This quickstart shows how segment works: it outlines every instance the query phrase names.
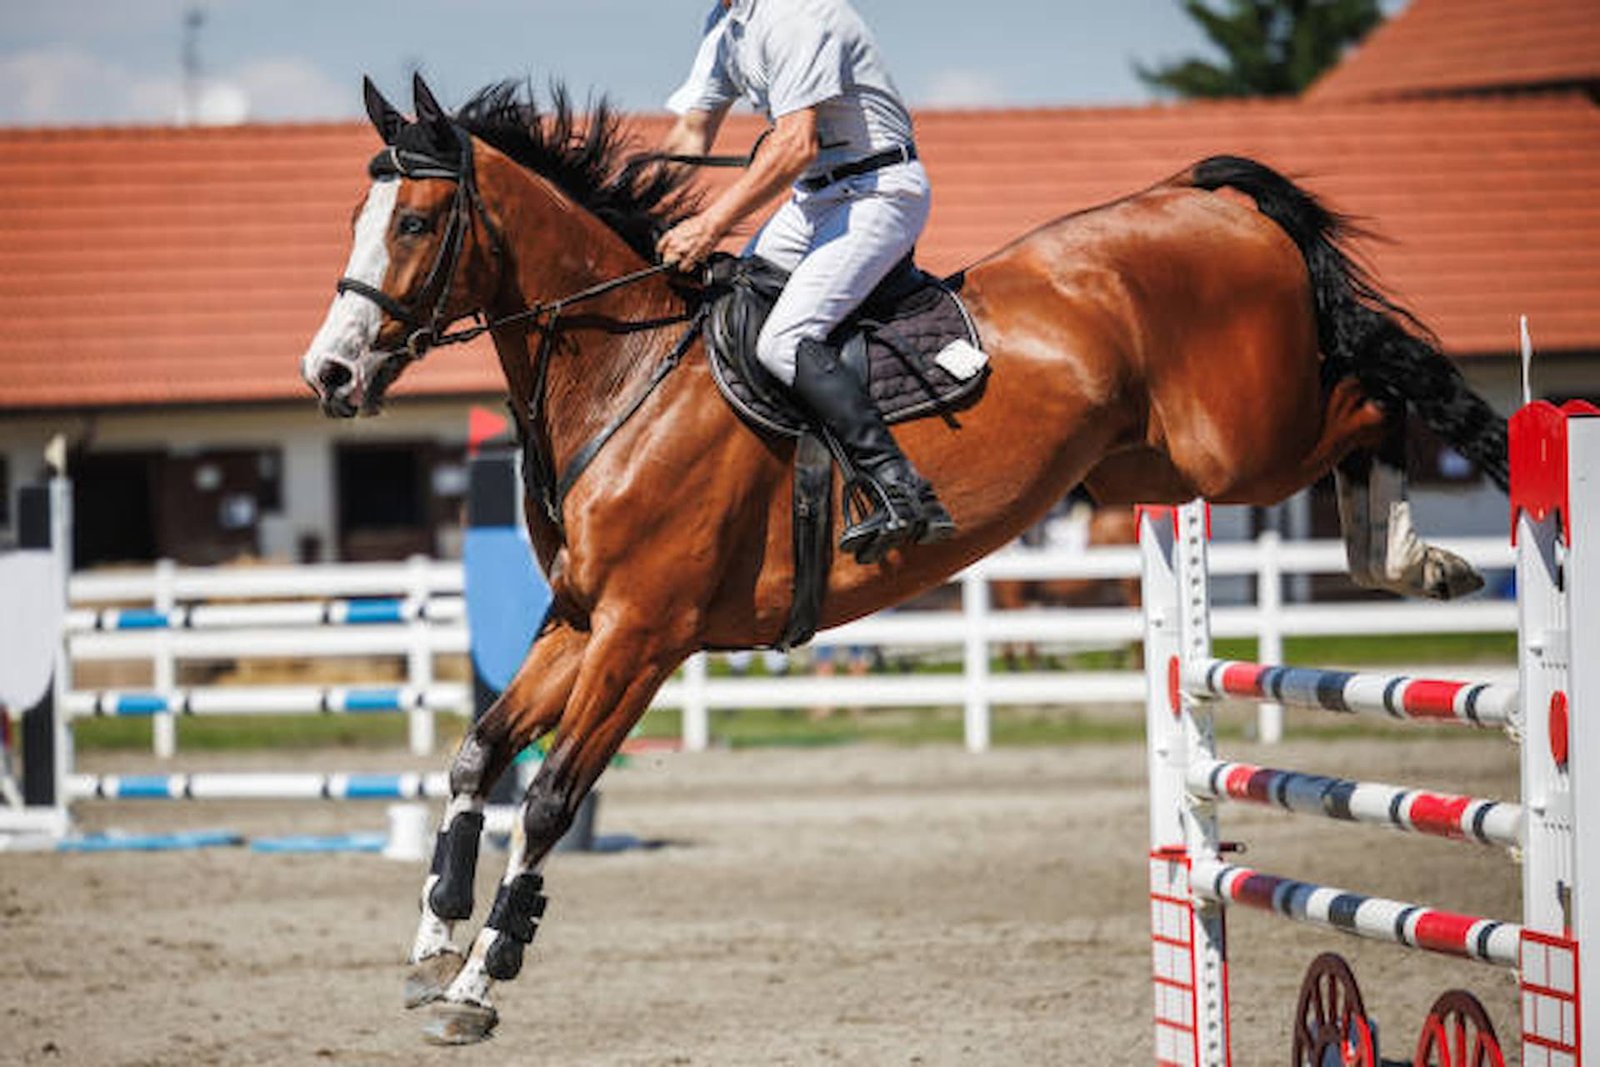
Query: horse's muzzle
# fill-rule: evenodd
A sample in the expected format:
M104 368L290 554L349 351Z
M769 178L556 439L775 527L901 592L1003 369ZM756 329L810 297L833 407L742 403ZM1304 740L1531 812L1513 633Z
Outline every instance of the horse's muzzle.
M302 376L317 396L321 410L329 417L349 418L359 414L361 401L355 395L358 391L358 371L343 360L325 357L316 361L315 370L308 369Z

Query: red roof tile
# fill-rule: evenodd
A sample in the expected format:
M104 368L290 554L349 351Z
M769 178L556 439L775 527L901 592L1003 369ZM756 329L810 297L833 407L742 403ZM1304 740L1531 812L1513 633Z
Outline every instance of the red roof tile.
M1595 0L1415 0L1408 8L1377 28L1363 44L1308 90L1305 99L1319 102L1600 84L1600 3Z
M1391 242L1365 246L1381 278L1435 327L1451 350L1463 355L1510 351L1518 313L1528 312L1544 350L1600 349L1600 205L1600 109L1576 97L1311 106L1289 102L1073 110L922 112L918 138L934 182L936 206L919 255L932 270L955 270L1041 222L1143 187L1210 153L1251 154L1304 180L1336 208L1363 216ZM297 360L319 324L348 254L350 215L365 187L364 164L376 144L369 127L343 124L232 128L0 131L0 313L9 328L0 338L0 409L25 409L306 399ZM402 380L400 392L450 394L500 390L496 364L484 345L438 352ZM744 117L729 123L723 146L749 145L757 124ZM665 119L641 120L643 136L659 135Z

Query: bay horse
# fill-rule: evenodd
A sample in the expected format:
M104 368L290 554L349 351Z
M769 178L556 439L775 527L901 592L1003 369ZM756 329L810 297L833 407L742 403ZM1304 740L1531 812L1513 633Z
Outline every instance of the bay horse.
M581 122L560 89L546 109L511 81L487 87L451 116L417 78L414 121L406 119L367 82L367 111L385 145L368 167L373 181L356 215L349 268L300 369L329 416L377 412L390 382L431 348L489 330L540 490L527 494L530 538L555 596L549 621L508 688L463 740L450 769L451 794L425 886L406 990L408 1006L430 1004L424 1037L449 1044L483 1040L498 1022L490 987L516 976L544 910L542 863L658 688L692 652L773 644L791 607L791 443L752 430L721 399L689 319L696 297L654 261L655 238L688 209L681 169L622 167L628 139L603 101ZM1252 160L1215 156L1132 196L1046 224L971 265L955 279L992 367L983 397L953 424L928 418L896 428L902 447L933 480L959 527L952 541L894 551L873 566L836 554L827 577L821 625L834 626L909 598L1012 540L1079 482L1101 502L1274 504L1337 466L1352 571L1359 581L1409 595L1453 597L1482 584L1467 563L1420 540L1410 525L1394 448L1408 408L1503 486L1506 476L1505 427L1404 311L1385 298L1341 249L1349 227L1300 187ZM451 929L470 916L485 793L523 747L554 732L524 801L504 875L483 927L463 955Z

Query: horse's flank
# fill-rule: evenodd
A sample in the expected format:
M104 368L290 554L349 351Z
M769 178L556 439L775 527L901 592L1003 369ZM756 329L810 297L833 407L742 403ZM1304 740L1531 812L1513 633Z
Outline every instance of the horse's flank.
M1323 427L1311 293L1295 247L1275 225L1252 210L1195 189L1159 187L1093 211L1067 216L967 270L963 290L993 367L985 398L960 416L960 430L932 418L899 428L902 443L920 469L932 471L962 534L951 543L897 555L883 568L862 568L842 558L833 568L823 624L834 625L907 597L1010 541L1081 481L1104 503L1177 502L1200 496L1270 504L1305 483L1302 463L1290 478L1277 473L1287 459L1312 452ZM788 583L786 494L777 493L766 519L765 566L756 603L784 602Z

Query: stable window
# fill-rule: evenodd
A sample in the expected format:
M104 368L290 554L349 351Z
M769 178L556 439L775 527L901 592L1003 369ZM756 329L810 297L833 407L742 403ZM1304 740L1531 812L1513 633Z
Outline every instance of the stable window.
M89 567L99 564L151 562L158 558L155 497L161 478L161 456L153 453L129 452L86 452L75 459L72 479L74 558L77 567Z
M414 554L433 555L434 535L430 512L430 443L410 443L340 445L337 455L338 504L340 555L343 560L398 560Z

